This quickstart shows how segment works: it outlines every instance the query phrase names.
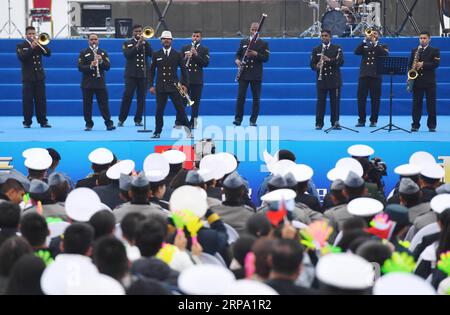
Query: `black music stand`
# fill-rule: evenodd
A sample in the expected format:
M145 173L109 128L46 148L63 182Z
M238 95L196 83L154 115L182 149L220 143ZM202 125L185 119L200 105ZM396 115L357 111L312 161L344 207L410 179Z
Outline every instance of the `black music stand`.
M146 119L147 115L146 113L147 101L145 100L143 111L143 129L136 130L138 131L136 132L143 133L149 133L153 131L154 130L147 129L146 126Z
M377 70L378 74L386 75L390 75L390 93L389 116L389 124L386 125L371 132L372 133L382 130L386 130L389 132L396 130L401 130L406 132L411 134L411 132L405 129L399 127L392 123L393 91L393 79L394 75L401 75L406 76L408 69L409 57L378 57L377 64Z

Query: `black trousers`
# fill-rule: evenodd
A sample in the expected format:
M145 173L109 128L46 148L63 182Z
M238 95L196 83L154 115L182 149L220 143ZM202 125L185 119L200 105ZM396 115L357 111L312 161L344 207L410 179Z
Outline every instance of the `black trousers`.
M202 93L203 88L203 84L189 84L188 87L189 96L194 103L191 107L191 114L190 125L194 125L194 120L198 117L200 104ZM180 126L180 118L177 112L176 120L175 124ZM183 103L185 107L187 105L187 101L183 98Z
M135 91L137 90L137 106L136 113L134 117L134 122L139 123L142 121L142 117L145 104L146 93L147 89L147 78L143 78L125 77L125 89L123 95L122 100L119 117L119 122L125 122L128 116Z
M337 122L339 122L340 92L340 88L328 89L323 89L317 88L317 94L316 117L316 126L324 126L324 117L326 108L326 104L327 94L329 94L330 100L330 109L331 113L330 120L332 126Z
M413 92L413 99L412 120L413 118L412 127L415 128L420 128L420 122L422 114L423 104L423 99L426 94L426 101L428 117L427 122L427 126L431 129L435 129L437 124L436 113L436 86L425 88L418 88L414 87Z
M163 120L164 112L169 96L177 112L176 116L180 118L179 124L183 126L189 126L189 124L181 96L177 90L176 92L164 93L156 93L156 104L155 127L155 133L161 133L164 124Z
M107 127L113 125L110 114L109 110L108 101L108 93L106 89L88 89L82 88L83 100L83 111L86 127L93 127L94 125L92 118L93 96L95 94L99 108L101 114Z
M46 99L45 80L33 82L23 82L22 96L23 98L23 113L24 119L23 123L27 125L31 125L35 107L36 111L36 116L38 123L42 125L47 124L46 109Z
M367 98L370 91L371 105L371 114L370 121L375 124L378 120L379 111L380 107L380 102L382 87L382 80L377 78L364 77L359 79L358 86L358 110L359 118L358 122L362 123L366 123L366 106Z
M250 118L250 122L256 123L258 117L260 105L260 97L261 93L262 81L250 81L241 79L239 82L238 96L237 98L235 116L235 121L240 122L242 121L244 113L244 106L246 98L246 95L249 84L251 88L253 99L252 109L252 113Z

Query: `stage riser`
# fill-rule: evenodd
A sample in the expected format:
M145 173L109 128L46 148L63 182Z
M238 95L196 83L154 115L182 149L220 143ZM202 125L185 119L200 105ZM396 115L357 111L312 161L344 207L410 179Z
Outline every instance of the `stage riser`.
M263 99L261 102L261 112L265 115L315 115L316 107L316 100L310 99L267 100ZM49 116L82 116L82 100L51 100L47 102L47 112ZM235 103L235 99L213 100L204 99L201 103L200 115L234 115ZM0 105L2 116L22 116L22 101L18 100L4 101L0 100ZM412 101L409 99L402 100L395 100L394 105L394 116L404 115L411 116ZM341 115L346 115L357 116L357 102L355 98L341 100ZM438 99L437 111L439 115L450 115L449 99L442 100ZM119 112L121 101L120 99L112 99L109 101L111 114L116 117ZM380 115L389 115L389 99L381 99ZM146 105L152 120L155 113L156 105L154 99L148 99ZM169 102L165 111L165 115L174 115L175 111L173 105ZM245 114L250 116L251 110L251 101L247 100L245 107ZM100 115L97 105L94 100L94 109L93 113L96 117ZM130 112L132 117L135 111L135 102L133 101ZM367 105L368 116L370 114L370 98ZM327 102L327 115L329 115L329 105ZM426 107L424 104L424 115L426 115ZM186 109L189 116L190 110Z

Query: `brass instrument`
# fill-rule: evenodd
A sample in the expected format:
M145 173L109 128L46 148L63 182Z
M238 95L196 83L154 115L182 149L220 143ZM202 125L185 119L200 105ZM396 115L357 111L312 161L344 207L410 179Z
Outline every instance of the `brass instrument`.
M186 69L188 67L192 57L192 54L189 58L188 57L185 65ZM190 50L192 53L192 49L195 48L195 47L197 43L196 41L193 41L191 46L191 50Z
M181 96L187 100L188 106L192 106L194 103L195 102L191 100L189 94L183 90L181 83L179 82L175 83L174 81L174 84Z
M37 46L41 48L41 50L45 53L47 53L47 50L42 46L47 46L50 42L50 35L47 33L41 33L37 38L37 40L35 39L32 41L36 42ZM31 45L31 42L28 41L28 39L25 40Z
M322 76L324 61L323 62L324 47L326 47L322 44L321 58L318 64L319 69L319 73L318 80L320 81L322 80Z
M153 28L149 26L146 27L145 26L142 32L142 36L146 39L152 38L154 36L155 32Z
M94 55L94 59L96 62L97 63L96 68L96 77L99 78L101 77L99 66L99 62L97 58L98 54L97 55L98 50L98 46L93 46L92 49Z
M365 36L367 37L371 37L373 34L373 30L369 28L368 27L365 31Z
M413 90L414 81L418 76L418 72L416 69L417 64L419 60L419 55L422 49L422 48L420 45L417 49L416 53L415 53L413 62L412 67L408 72L407 89L408 92L412 92Z

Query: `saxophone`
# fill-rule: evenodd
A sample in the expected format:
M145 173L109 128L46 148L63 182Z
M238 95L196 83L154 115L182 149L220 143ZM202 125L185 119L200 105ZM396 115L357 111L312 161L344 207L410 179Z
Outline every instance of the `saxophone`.
M96 77L99 78L101 77L100 72L98 60L97 58L98 46L93 46L92 49L94 56L94 60L98 61L97 62L96 71Z
M321 58L318 64L319 68L319 73L318 80L320 81L322 80L322 76L324 61L323 62L324 47L326 46L322 45Z
M408 71L407 90L408 92L412 92L413 91L414 81L418 76L418 71L415 69L417 64L419 60L419 55L423 47L419 46L415 54L412 66L412 69Z

